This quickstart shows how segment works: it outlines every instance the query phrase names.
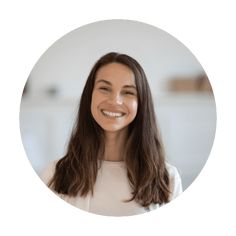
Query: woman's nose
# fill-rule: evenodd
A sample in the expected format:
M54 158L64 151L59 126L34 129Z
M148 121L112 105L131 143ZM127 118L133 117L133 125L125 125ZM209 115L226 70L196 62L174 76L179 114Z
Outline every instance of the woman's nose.
M110 98L110 102L114 103L112 104L117 104L121 105L123 102L123 100L120 94L121 93L116 93L112 94Z

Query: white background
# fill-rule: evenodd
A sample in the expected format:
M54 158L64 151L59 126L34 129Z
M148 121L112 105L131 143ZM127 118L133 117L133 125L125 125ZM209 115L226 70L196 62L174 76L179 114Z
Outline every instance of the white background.
M204 235L216 233L220 235L236 235L233 215L236 209L235 204L235 145L235 86L234 88L236 43L235 28L235 9L232 1L122 1L13 1L9 0L4 4L0 3L0 17L1 41L0 45L1 97L0 101L1 109L1 163L0 167L1 193L1 235L104 235L120 235L124 234L141 235ZM19 124L19 108L22 90L27 77L35 63L45 50L58 39L75 28L95 21L107 19L127 19L140 21L157 26L174 36L187 46L198 59L208 75L214 90L217 108L217 129L215 141L209 160L196 181L179 198L157 211L137 216L118 218L97 216L82 211L65 203L48 190L41 182L28 161L21 143Z

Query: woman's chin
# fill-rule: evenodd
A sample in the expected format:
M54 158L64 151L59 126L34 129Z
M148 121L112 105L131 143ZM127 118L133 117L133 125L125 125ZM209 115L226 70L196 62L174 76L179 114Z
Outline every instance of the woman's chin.
M110 125L106 125L102 126L102 128L104 131L105 132L111 133L120 132L126 130L126 128L125 130L126 126Z

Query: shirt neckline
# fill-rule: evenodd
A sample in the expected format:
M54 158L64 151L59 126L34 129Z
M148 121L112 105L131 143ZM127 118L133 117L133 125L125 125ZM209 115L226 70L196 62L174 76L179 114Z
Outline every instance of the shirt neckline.
M125 162L123 161L116 161L102 160L100 158L99 162L100 160L101 164L105 165L116 166L124 166L125 164Z

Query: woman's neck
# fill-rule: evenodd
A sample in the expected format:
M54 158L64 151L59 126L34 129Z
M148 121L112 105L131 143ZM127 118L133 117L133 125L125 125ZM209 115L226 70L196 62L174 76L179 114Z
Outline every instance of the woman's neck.
M127 130L122 130L118 132L105 132L105 150L103 158L103 160L110 161L122 161L124 160L125 146L127 138Z

